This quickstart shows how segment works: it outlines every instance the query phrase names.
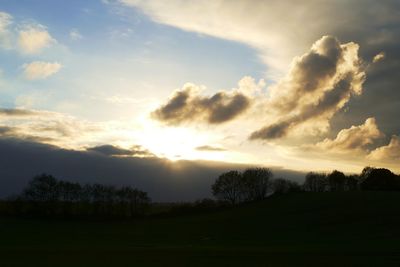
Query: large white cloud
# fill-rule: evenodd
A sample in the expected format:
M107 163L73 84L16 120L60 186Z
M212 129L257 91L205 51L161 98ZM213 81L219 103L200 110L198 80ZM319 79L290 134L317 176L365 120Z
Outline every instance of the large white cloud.
M19 31L18 38L18 44L21 51L26 54L35 54L40 53L43 49L52 45L56 40L54 39L43 25L26 25Z
M259 50L260 55L267 64L269 74L284 74L292 58L303 51L322 35L331 34L340 38L347 37L347 33L351 33L356 37L363 35L369 40L375 40L384 33L391 34L388 30L384 32L379 28L388 25L392 25L400 22L400 17L396 11L398 3L386 1L384 5L381 1L367 0L339 1L328 1L308 0L304 1L292 0L283 1L279 0L255 1L239 0L235 1L227 0L198 0L194 1L182 0L159 1L155 0L120 0L123 4L138 8L151 17L155 21L190 31L197 32L225 39L237 41L247 44Z
M372 151L368 156L369 159L376 161L384 161L395 162L399 163L400 161L400 137L395 135L393 135L389 144L388 145L379 147Z
M44 79L58 72L62 67L61 63L53 62L55 63L39 61L35 61L28 64L24 64L23 66L24 70L24 74L27 79L32 80L40 79Z
M362 125L354 126L349 127L351 128L341 130L337 135L335 139L331 139L327 138L324 140L316 144L317 147L324 150L326 152L338 152L347 153L350 151L367 151L369 145L371 145L377 140L385 136L378 128L375 118L368 118Z

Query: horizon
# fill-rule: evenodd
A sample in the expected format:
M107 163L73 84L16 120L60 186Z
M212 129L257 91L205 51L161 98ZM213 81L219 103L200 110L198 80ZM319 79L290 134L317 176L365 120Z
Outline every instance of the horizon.
M398 70L400 66L400 4L392 1L272 1L268 2L236 1L158 1L154 0L28 1L3 0L0 6L0 155L2 162L0 196L15 192L34 175L47 171L58 177L82 182L95 181L142 186L161 199L193 199L201 196L220 172L247 166L265 166L300 182L305 172L338 170L348 173L360 173L365 166L384 167L400 173L400 126L398 119L400 98Z

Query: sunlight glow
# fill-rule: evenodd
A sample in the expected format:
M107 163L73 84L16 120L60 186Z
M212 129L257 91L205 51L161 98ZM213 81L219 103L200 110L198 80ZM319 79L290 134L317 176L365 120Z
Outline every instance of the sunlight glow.
M143 127L139 136L136 137L139 144L148 149L158 156L167 158L171 160L175 160L186 159L191 160L195 159L218 160L224 160L225 155L225 151L200 151L195 148L212 143L216 136L212 136L208 133L197 131L195 129L183 127L168 127L164 126L143 117L142 123Z

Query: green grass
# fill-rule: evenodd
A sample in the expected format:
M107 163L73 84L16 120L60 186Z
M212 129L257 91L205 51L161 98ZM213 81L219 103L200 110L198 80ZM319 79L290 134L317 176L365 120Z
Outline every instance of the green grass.
M225 210L192 215L185 215L166 218L153 218L134 221L116 222L4 219L0 219L0 266L161 266L400 266L400 193L392 192L345 192L343 193L304 193L275 197L259 203L252 203Z

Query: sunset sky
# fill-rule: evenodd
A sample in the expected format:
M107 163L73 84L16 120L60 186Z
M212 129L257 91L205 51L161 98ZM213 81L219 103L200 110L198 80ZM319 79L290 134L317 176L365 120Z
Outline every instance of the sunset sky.
M299 171L339 169L346 172L358 172L366 165L387 167L400 172L400 2L387 0L309 1L216 1L96 0L85 1L37 0L0 0L0 134L3 141L38 143L69 150L103 154L110 158L131 157L166 159L173 162L201 160L269 166Z

